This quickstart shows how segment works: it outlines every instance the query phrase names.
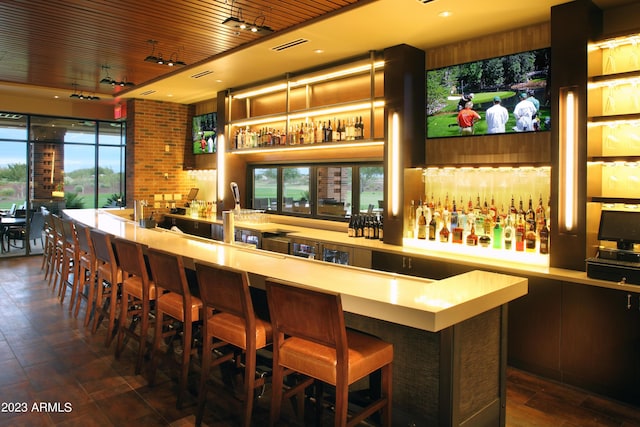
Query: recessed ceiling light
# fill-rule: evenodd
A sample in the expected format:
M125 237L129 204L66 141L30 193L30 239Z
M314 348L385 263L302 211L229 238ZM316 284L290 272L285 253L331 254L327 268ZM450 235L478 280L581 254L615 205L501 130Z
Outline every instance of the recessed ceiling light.
M443 11L439 13L438 16L441 17L445 18L450 16L453 14L449 11Z
M60 97L58 95L54 95L54 99L58 99Z
M325 52L324 51L323 49L315 49L313 52L317 54L321 54Z

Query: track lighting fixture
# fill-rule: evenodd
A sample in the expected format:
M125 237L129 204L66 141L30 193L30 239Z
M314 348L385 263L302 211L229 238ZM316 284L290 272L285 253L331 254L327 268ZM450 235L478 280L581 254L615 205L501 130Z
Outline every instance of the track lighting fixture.
M134 86L135 84L132 82L127 81L126 78L124 80L120 81L114 80L116 79L111 78L108 71L110 68L109 66L103 65L101 69L106 70L106 76L100 80L100 84L108 84L115 87L115 86L126 87Z
M259 34L269 34L274 32L274 30L264 24L266 17L262 14L257 16L252 23L245 21L242 16L242 9L238 6L236 16L233 16L234 1L232 1L230 8L230 16L225 19L222 24L230 27Z
M155 54L155 49L157 42L156 40L147 40L147 44L148 43L152 45L152 50L150 54L143 60L146 62L150 62L155 63L161 65L166 65L171 67L176 66L185 66L186 64L185 62L178 59L178 52L173 52L168 59L164 59L162 53Z
M70 96L70 98L84 100L100 100L100 97L93 95L84 95L82 91L78 92L77 89L77 84L73 84L74 90L74 91Z

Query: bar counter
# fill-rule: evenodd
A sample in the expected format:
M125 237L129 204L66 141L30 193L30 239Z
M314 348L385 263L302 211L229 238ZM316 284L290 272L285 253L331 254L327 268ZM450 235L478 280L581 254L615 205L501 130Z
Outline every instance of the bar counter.
M261 287L261 280L267 277L279 278L341 294L348 325L374 334L394 344L394 422L419 425L471 425L478 424L504 425L506 350L506 325L507 303L527 293L528 283L526 278L481 271L473 271L441 280L431 280L355 267L322 262L259 250L245 245L230 244L199 238L157 228L146 230L124 216L115 215L107 210L82 209L63 211L66 217L117 236L184 256L186 268L192 268L195 261L202 260L247 271L250 275L252 286Z

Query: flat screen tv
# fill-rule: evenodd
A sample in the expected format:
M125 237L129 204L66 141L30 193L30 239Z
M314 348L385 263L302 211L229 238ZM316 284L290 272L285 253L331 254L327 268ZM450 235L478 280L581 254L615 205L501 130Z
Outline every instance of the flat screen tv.
M549 130L552 122L550 115L550 48L541 49L430 70L426 71L427 91L427 138L433 138L510 133ZM468 116L459 118L460 112L470 100L471 109L479 115L468 112L462 114ZM506 113L498 108L487 111L497 103L506 109ZM519 104L526 101L530 104Z
M193 147L193 153L196 154L215 153L217 144L217 116L215 112L194 116L192 121Z
M635 243L640 243L640 212L626 211L602 210L601 215L598 233L598 240L603 241L612 241L617 243L617 249L632 250Z

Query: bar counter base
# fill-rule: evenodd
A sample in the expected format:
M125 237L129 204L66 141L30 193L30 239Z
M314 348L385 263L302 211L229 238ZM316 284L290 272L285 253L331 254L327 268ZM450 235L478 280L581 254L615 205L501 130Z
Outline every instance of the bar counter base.
M502 305L438 332L430 332L351 313L345 313L346 326L377 336L394 345L393 391L393 409L394 425L463 426L504 426L506 402L506 335L507 305Z

